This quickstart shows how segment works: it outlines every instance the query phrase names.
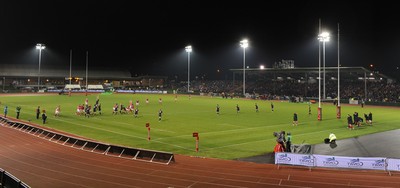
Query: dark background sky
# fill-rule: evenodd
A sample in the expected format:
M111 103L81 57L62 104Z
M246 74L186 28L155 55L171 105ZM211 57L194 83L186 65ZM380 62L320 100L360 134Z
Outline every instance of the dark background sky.
M322 20L322 28L328 30L332 36L330 42L326 43L326 66L337 66L337 23L340 23L340 49L342 66L367 66L373 63L375 69L390 75L397 75L400 56L400 12L393 3L382 1L256 1L210 1L206 0L196 1L173 1L161 0L131 1L106 0L88 1L63 0L55 1L40 1L36 0L24 1L1 1L0 6L0 64L38 64L38 53L35 49L36 43L45 43L47 48L43 53L42 66L53 65L69 66L69 52L73 49L73 67L85 65L86 51L89 51L89 66L129 68L133 75L178 75L183 77L187 75L187 54L183 48L187 45L192 45L193 49L191 56L191 75L205 76L209 78L222 78L230 75L228 69L243 67L243 52L238 42L244 38L249 40L250 46L246 51L246 65L253 68L262 64L269 68L275 62L285 59L294 60L297 67L318 66L318 19Z

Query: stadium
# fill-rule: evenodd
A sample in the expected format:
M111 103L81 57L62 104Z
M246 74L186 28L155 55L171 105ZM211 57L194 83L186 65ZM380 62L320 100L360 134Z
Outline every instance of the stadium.
M36 82L38 75L28 73L36 72L26 68L22 69L14 66L3 66L1 70L3 93L1 99L1 107L9 107L7 118L3 113L2 122L2 132L11 132L3 136L14 143L21 142L8 137L12 134L19 134L24 141L34 137L40 140L28 142L44 142L57 153L65 147L73 151L70 157L83 156L105 158L100 160L125 160L143 163L143 161L173 168L182 161L201 160L220 160L220 166L233 160L239 164L248 163L262 165L277 164L281 173L288 170L291 175L304 173L309 166L287 165L276 163L274 149L276 142L272 133L283 130L293 135L292 148L291 153L302 155L326 155L340 157L384 157L394 161L399 155L398 151L379 150L371 146L379 143L384 144L389 141L377 139L383 137L395 137L396 132L386 132L397 129L397 107L384 106L397 106L398 98L393 92L381 92L389 89L396 92L399 86L394 80L382 74L378 74L361 67L341 67L341 118L337 117L336 105L331 103L337 100L337 67L327 67L326 99L322 99L323 116L321 121L317 119L318 99L318 90L316 80L318 76L318 68L291 68L247 69L247 94L242 96L242 80L238 80L243 69L231 69L233 80L193 80L188 93L187 82L171 80L161 76L133 77L121 70L90 70L87 77L83 70L76 70L74 84L69 84L69 72L58 69L43 69L40 84ZM346 114L353 115L354 111L363 114L374 113L374 125L363 122L352 131L347 128ZM315 173L350 173L363 176L370 173L383 179L384 172L392 174L397 172L385 169L377 172L356 172L347 168L331 170L313 167ZM322 143L324 138L332 131L338 136L338 145L332 148ZM102 110L89 109L89 114L77 114L77 106L81 105L96 106L95 103L101 103ZM237 183L229 179L219 179L223 183L210 184L209 180L195 185L222 187ZM255 187L273 186L280 177L269 177L267 182L255 183ZM134 184L141 186L166 186L156 180L149 184L133 179ZM49 117L44 124L42 118L35 118L35 112L38 108ZM38 182L29 178L25 181L20 181L18 185L23 186L27 182L32 185L44 185L42 181ZM138 116L120 106L139 108ZM292 124L293 112L299 115L299 126ZM249 169L238 166L238 171L231 174L238 176ZM341 185L324 182L312 181L317 186ZM32 152L38 161L44 153L37 152L34 146ZM362 186L362 182L349 180L348 184L354 186ZM15 168L17 177L26 177L21 169ZM101 182L97 180L91 183L103 183L115 186L116 181ZM45 181L51 186L62 183L58 181ZM286 182L288 186L300 183L296 180ZM17 106L21 107L19 118L15 116ZM367 183L383 185L379 179ZM384 134L371 140L366 137L378 134ZM56 116L54 110L60 106L60 115ZM218 114L214 113L216 104L220 107ZM13 185L4 177L4 185ZM3 145L3 151L9 151L9 146ZM159 110L163 111L162 117L156 116ZM240 106L240 111L236 111L234 106ZM365 106L361 106L361 100L365 100ZM255 103L259 107L259 111L254 108ZM50 158L61 158L50 154ZM80 86L75 88L68 88L74 85ZM274 110L269 106L274 103ZM388 184L389 187L398 184ZM45 167L35 164L39 168Z
M363 188L400 187L400 155L399 128L400 76L399 53L400 30L397 5L378 1L355 2L285 1L264 2L260 1L233 2L223 1L72 1L58 2L42 0L38 1L4 1L1 6L0 59L0 188L63 187L190 188L263 188L267 187L316 188L356 187Z

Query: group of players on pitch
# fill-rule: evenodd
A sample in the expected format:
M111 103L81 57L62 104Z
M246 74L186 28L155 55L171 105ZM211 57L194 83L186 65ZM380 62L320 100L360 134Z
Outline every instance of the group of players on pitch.
M347 119L348 125L348 129L353 130L354 130L354 126L360 127L364 121L364 119L360 117L359 118L358 112L354 112L353 117L349 114L348 113ZM371 111L368 115L364 113L365 123L371 125L372 125L372 123L373 117Z
M137 118L139 114L139 104L140 106L139 100L137 100L135 106L132 101L131 99L128 106L126 107L121 102L120 104L116 103L113 105L112 110L112 115L123 114L128 114L133 113L134 117ZM87 97L85 100L85 104L79 105L77 106L76 115L84 115L88 118L92 115L102 114L101 109L101 105L99 101L99 100L98 96L92 111L92 105L89 105ZM160 109L158 113L158 117L159 121L161 121L162 115L162 109ZM158 103L162 104L162 99L160 98ZM148 104L150 99L146 99L146 104Z

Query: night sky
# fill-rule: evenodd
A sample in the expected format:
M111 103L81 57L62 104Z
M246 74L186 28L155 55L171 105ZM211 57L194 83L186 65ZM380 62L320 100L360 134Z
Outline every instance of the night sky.
M381 1L276 1L210 1L206 0L196 1L169 1L165 0L125 1L114 0L80 1L71 0L65 1L39 1L35 0L25 1L1 1L0 6L0 64L38 64L38 53L35 49L36 43L46 43L46 48L42 55L42 66L53 65L69 66L69 52L73 51L73 67L85 66L86 51L89 51L89 66L127 68L134 75L162 75L183 77L187 75L187 54L184 49L186 45L192 45L191 62L191 76L204 76L211 79L222 79L231 75L227 69L243 67L243 51L238 42L246 37L251 45L246 50L246 65L253 69L262 65L270 68L274 62L286 59L294 60L297 67L318 67L318 20L321 19L323 29L331 32L331 41L326 44L326 66L337 66L337 24L340 23L340 49L342 66L365 66L374 65L374 69L390 75L398 74L400 54L400 12L393 3Z

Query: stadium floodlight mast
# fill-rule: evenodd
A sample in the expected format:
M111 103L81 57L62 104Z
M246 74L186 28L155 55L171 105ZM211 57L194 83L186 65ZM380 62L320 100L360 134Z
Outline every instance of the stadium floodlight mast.
M338 91L337 96L338 100L337 107L337 119L340 119L341 118L341 114L340 97L340 52L339 43L340 45L339 36L339 23L337 24L338 26L338 35L337 33L338 39L337 38L338 42L337 46L338 44L337 58L338 64L337 62L338 70L338 80L337 78L338 86Z
M190 90L190 54L192 51L192 47L193 46L189 45L185 47L185 50L188 54L188 80L187 91L189 94Z
M325 77L325 43L329 41L330 37L328 32L323 32L319 35L319 39L323 44L323 70L324 68L323 73L323 98L326 99L325 81L326 80Z
M322 58L319 58L319 98L318 115L318 120L322 120L322 116L321 99L321 61L320 59ZM329 41L329 33L325 32L320 33L318 36L318 40L323 43L323 58L324 70L325 68L325 42ZM324 90L325 88L325 77L324 79ZM319 48L319 55L320 53L320 46ZM325 76L325 71L324 74ZM324 94L325 96L325 91Z
M240 41L240 45L243 49L243 96L245 96L245 50L248 46L248 41L247 39L243 39L245 40Z
M86 51L86 94L85 94L87 97L88 85L88 51Z
M42 50L45 49L45 44L39 43L36 45L36 49L40 50L39 51L39 62L38 77L38 92L40 89L40 82L41 68L40 70L41 66L41 58Z
M72 48L70 51L70 64L69 79L69 83L71 86L72 74Z

